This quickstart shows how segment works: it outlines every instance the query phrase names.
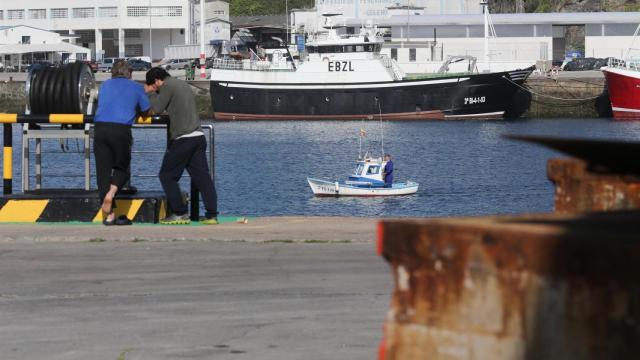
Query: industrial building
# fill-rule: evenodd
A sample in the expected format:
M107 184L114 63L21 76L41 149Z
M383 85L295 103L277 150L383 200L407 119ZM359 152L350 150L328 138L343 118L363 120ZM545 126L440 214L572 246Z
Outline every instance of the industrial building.
M95 0L88 2L81 2L70 0L23 0L19 2L4 1L0 2L0 25L5 27L23 25L56 32L64 36L70 43L91 49L91 58L99 60L104 57L148 56L154 59L164 58L164 50L168 45L183 44L196 44L200 42L198 27L200 20L200 8L199 1L191 0ZM228 35L225 31L224 22L227 22L226 29L228 29L229 5L227 1L217 0L205 1L205 22L210 30L210 39L204 39L207 43L215 38L216 34Z
M488 55L485 61L485 21L479 1L397 1L373 0L362 2L347 0L317 0L315 9L295 11L291 13L292 34L322 30L324 14L342 14L333 18L333 23L346 33L356 32L367 21L379 27L385 35L386 42L382 52L397 60L405 71L412 73L435 71L441 61L449 56L468 55L478 57L480 69L498 71L508 68L528 66L542 60L564 60L569 48L566 42L566 35L569 28L577 29L578 33L584 33L584 40L579 46L582 56L603 58L608 57L623 58L632 41L635 29L640 22L640 12L576 13L534 13L490 14ZM385 7L384 15L364 17L368 12ZM367 10L362 8L364 3L368 6Z

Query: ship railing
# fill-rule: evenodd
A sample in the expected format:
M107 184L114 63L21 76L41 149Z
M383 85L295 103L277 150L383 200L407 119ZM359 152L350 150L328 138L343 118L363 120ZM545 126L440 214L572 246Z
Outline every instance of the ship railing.
M394 60L383 54L379 54L379 59L391 77L395 80L402 80L405 76L405 74L400 68Z
M267 72L272 71L294 71L293 65L289 62L272 63L268 61L248 59L241 60L227 59L214 59L212 67L213 69L234 70L263 71Z
M632 59L624 60L613 58L609 58L608 61L607 65L610 67L615 68L620 68L632 70L636 71L640 71L640 59Z

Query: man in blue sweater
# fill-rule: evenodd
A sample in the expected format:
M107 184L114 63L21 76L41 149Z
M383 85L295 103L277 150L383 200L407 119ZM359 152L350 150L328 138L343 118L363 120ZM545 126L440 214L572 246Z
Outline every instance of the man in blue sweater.
M131 127L138 114L145 113L150 110L151 105L142 85L131 80L131 67L126 61L117 61L112 68L112 78L106 81L101 85L98 97L98 106L94 121L94 151L96 167L96 176L100 199L102 200L103 221L104 225L128 225L132 223L127 217L116 219L113 210L116 206L115 197L130 178L130 169L132 140Z

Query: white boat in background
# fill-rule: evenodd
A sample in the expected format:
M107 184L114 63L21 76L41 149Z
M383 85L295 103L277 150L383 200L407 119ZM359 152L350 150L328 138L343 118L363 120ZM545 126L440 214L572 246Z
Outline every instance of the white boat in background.
M403 182L394 182L390 184L385 184L384 171L388 162L384 150L384 130L382 114L380 114L380 144L381 148L380 157L375 157L371 151L363 151L366 133L365 129L361 128L359 134L359 148L358 157L355 170L346 180L330 180L307 177L307 180L315 196L388 196L411 195L418 191L419 184L411 181Z
M419 185L418 183L409 181L405 182L394 182L391 187L386 187L383 178L383 172L386 162L381 158L374 158L366 157L357 161L357 165L353 174L349 176L347 180L335 181L313 178L306 178L315 196L388 196L409 195L417 192Z

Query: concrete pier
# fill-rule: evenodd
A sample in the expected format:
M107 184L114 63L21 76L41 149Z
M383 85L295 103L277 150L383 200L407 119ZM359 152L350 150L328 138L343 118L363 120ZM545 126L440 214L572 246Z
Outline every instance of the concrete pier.
M392 280L387 265L375 253L375 219L353 218L288 218L249 218L248 223L228 222L215 226L175 226L141 225L110 227L99 225L2 225L0 240L0 345L2 360L46 359L55 360L209 359L270 360L293 359L374 359L392 289Z

